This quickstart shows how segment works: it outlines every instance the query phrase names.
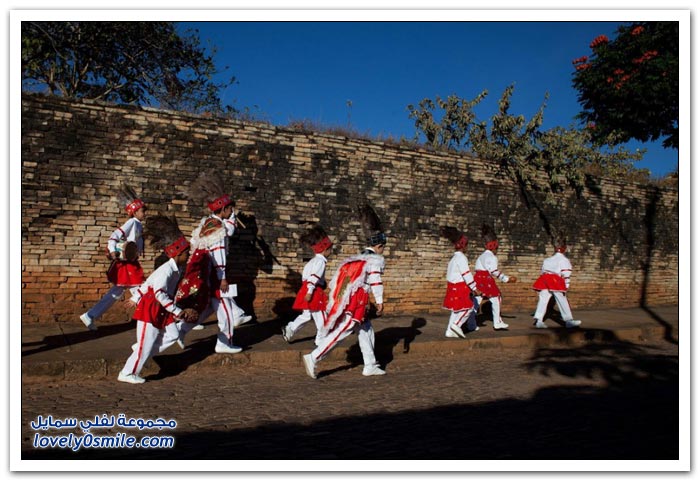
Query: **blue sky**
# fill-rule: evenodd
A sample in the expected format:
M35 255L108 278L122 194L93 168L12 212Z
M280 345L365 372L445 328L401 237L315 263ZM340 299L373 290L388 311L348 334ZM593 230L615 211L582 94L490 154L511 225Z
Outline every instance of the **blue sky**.
M543 128L577 125L574 117L580 110L576 91L572 88L573 59L590 54L589 43L599 34L613 37L620 22L525 21L521 22L428 22L354 21L350 22L304 21L277 22L255 21L251 22L181 22L180 29L198 29L203 45L210 43L218 49L215 58L218 67L230 66L227 75L235 75L238 82L224 91L223 100L241 109L248 107L251 111L276 125L285 125L294 120L307 120L329 126L349 127L372 136L414 137L416 131L413 120L408 117L407 104L417 104L421 99L454 94L469 100L485 89L490 93L475 111L480 119L486 120L496 112L498 99L508 85L515 84L510 113L532 117L549 93ZM629 143L627 149L647 148L647 155L636 166L650 169L653 176L661 176L678 168L678 151L663 148L660 141L653 143Z

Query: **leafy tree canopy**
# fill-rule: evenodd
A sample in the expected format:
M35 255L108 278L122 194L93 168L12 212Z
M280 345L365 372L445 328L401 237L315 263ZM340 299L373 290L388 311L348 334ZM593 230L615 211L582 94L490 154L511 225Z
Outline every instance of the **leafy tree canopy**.
M644 142L664 137L663 146L678 149L679 69L679 22L639 22L617 29L617 38L610 40L604 35L597 36L590 45L593 54L574 59L573 85L579 93L578 99L583 109L577 117L589 126L594 142L612 138L619 144L634 139Z
M451 95L446 101L438 97L435 102L429 99L423 99L418 106L409 105L410 118L415 119L417 133L422 133L431 146L437 149L443 148L471 152L480 158L493 161L512 179L528 192L541 191L548 195L568 185L580 190L584 188L586 175L624 176L635 181L648 180L649 171L635 169L633 163L641 159L645 151L630 152L623 148L616 148L615 143L606 138L606 148L593 141L590 130L558 127L545 131L541 130L547 97L536 114L529 120L522 115L511 115L510 110L511 99L514 89L512 85L505 89L499 101L497 112L488 121L479 121L472 109L489 93L485 90L473 100L467 101Z
M212 76L217 73L213 60L200 45L196 34L178 35L173 22L78 22L22 22L22 73L23 87L30 89L43 89L49 93L74 98L83 98L131 104L150 105L165 108L195 112L205 111L230 112L233 108L222 106L219 94L221 88L234 82L234 77L224 85L213 83Z

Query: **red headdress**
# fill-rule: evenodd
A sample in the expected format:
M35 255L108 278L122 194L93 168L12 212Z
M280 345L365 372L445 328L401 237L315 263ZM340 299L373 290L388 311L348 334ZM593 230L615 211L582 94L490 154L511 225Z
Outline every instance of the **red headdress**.
M323 252L334 244L332 242L321 225L316 225L310 229L304 234L301 236L300 241L304 244L309 246L317 254L323 253Z
M133 217L135 212L144 207L145 207L145 203L140 199L133 188L127 184L123 184L120 188L118 192L118 196L120 204L125 206L126 213Z

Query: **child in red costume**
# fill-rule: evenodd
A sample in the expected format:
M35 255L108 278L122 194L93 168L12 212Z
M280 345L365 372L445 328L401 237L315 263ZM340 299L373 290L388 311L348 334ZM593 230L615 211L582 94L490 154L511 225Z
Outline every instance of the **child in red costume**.
M474 305L471 297L482 294L477 290L475 279L470 271L466 254L468 239L463 233L454 227L441 226L441 235L446 238L453 244L455 251L453 256L448 265L447 274L447 290L443 304L443 308L452 311L449 319L445 337L466 337L462 327L467 322L468 332L478 330L474 313Z
M127 288L136 288L144 282L144 272L138 260L139 255L143 254L144 247L142 238L143 232L142 222L146 214L146 205L129 185L125 185L120 188L118 197L130 218L112 233L108 240L107 255L111 262L107 275L108 281L114 285L91 309L81 315L80 319L87 328L93 331L98 330L94 322L105 313L123 294Z
M533 289L539 292L539 301L534 316L534 324L536 328L547 328L544 319L549 302L553 295L555 299L561 315L567 328L577 327L581 325L581 320L574 320L566 294L570 286L570 280L572 269L570 261L564 254L567 248L567 244L563 233L559 232L555 240L555 254L544 260L540 276L533 285Z
M517 282L516 276L508 276L502 273L498 268L498 260L496 256L499 245L495 234L492 228L486 224L482 224L482 238L485 246L485 250L477 260L475 264L475 268L476 272L474 277L477 287L484 297L491 302L493 318L493 328L496 330L504 330L510 326L503 321L500 314L501 302L501 293L494 280L494 278L506 283L512 283ZM478 304L481 304L481 297L477 297Z
M297 318L282 328L282 336L288 343L302 326L313 319L317 329L315 341L317 346L325 333L324 325L326 318L325 310L328 299L324 291L326 287L325 272L327 260L331 253L333 245L322 226L317 225L304 234L300 239L302 243L308 245L316 255L305 265L302 274L302 285L298 293L292 308L302 312Z
M164 216L154 216L148 220L145 236L150 238L152 245L163 249L168 256L169 260L156 269L139 288L136 296L138 300L133 317L137 322L137 342L132 348L132 352L118 376L119 381L137 385L146 381L139 375L144 365L152 354L159 351L166 331L177 331L176 320L196 321L198 314L194 309L180 309L174 302L176 290L189 256L189 243L180 231L174 218L170 219Z
M380 368L374 353L375 336L371 322L365 318L371 290L374 297L378 316L383 313L383 286L381 277L384 269L384 260L383 253L387 238L381 227L381 223L375 212L368 204L359 209L367 237L367 247L358 255L345 260L339 267L331 281L325 328L328 333L322 338L314 351L302 357L307 374L316 379L316 364L324 358L343 340L355 331L358 335L358 342L363 357L364 367L362 372L363 376L385 375L385 371Z

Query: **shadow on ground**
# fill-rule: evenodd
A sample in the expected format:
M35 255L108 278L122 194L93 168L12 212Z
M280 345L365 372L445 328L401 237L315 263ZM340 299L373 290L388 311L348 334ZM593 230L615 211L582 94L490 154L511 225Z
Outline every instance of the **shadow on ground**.
M582 460L597 459L636 460L679 459L678 360L676 356L667 355L607 336L607 342L592 341L586 345L574 348L545 348L536 350L524 366L529 372L544 376L561 375L582 381L575 386L556 386L540 389L529 399L508 398L484 403L459 403L426 409L332 418L312 424L286 423L267 424L254 428L177 433L175 448L160 450L82 450L76 453L61 450L23 451L22 459L385 459L451 459ZM398 343L418 334L413 325L404 331L385 334ZM585 384L594 378L598 382Z

